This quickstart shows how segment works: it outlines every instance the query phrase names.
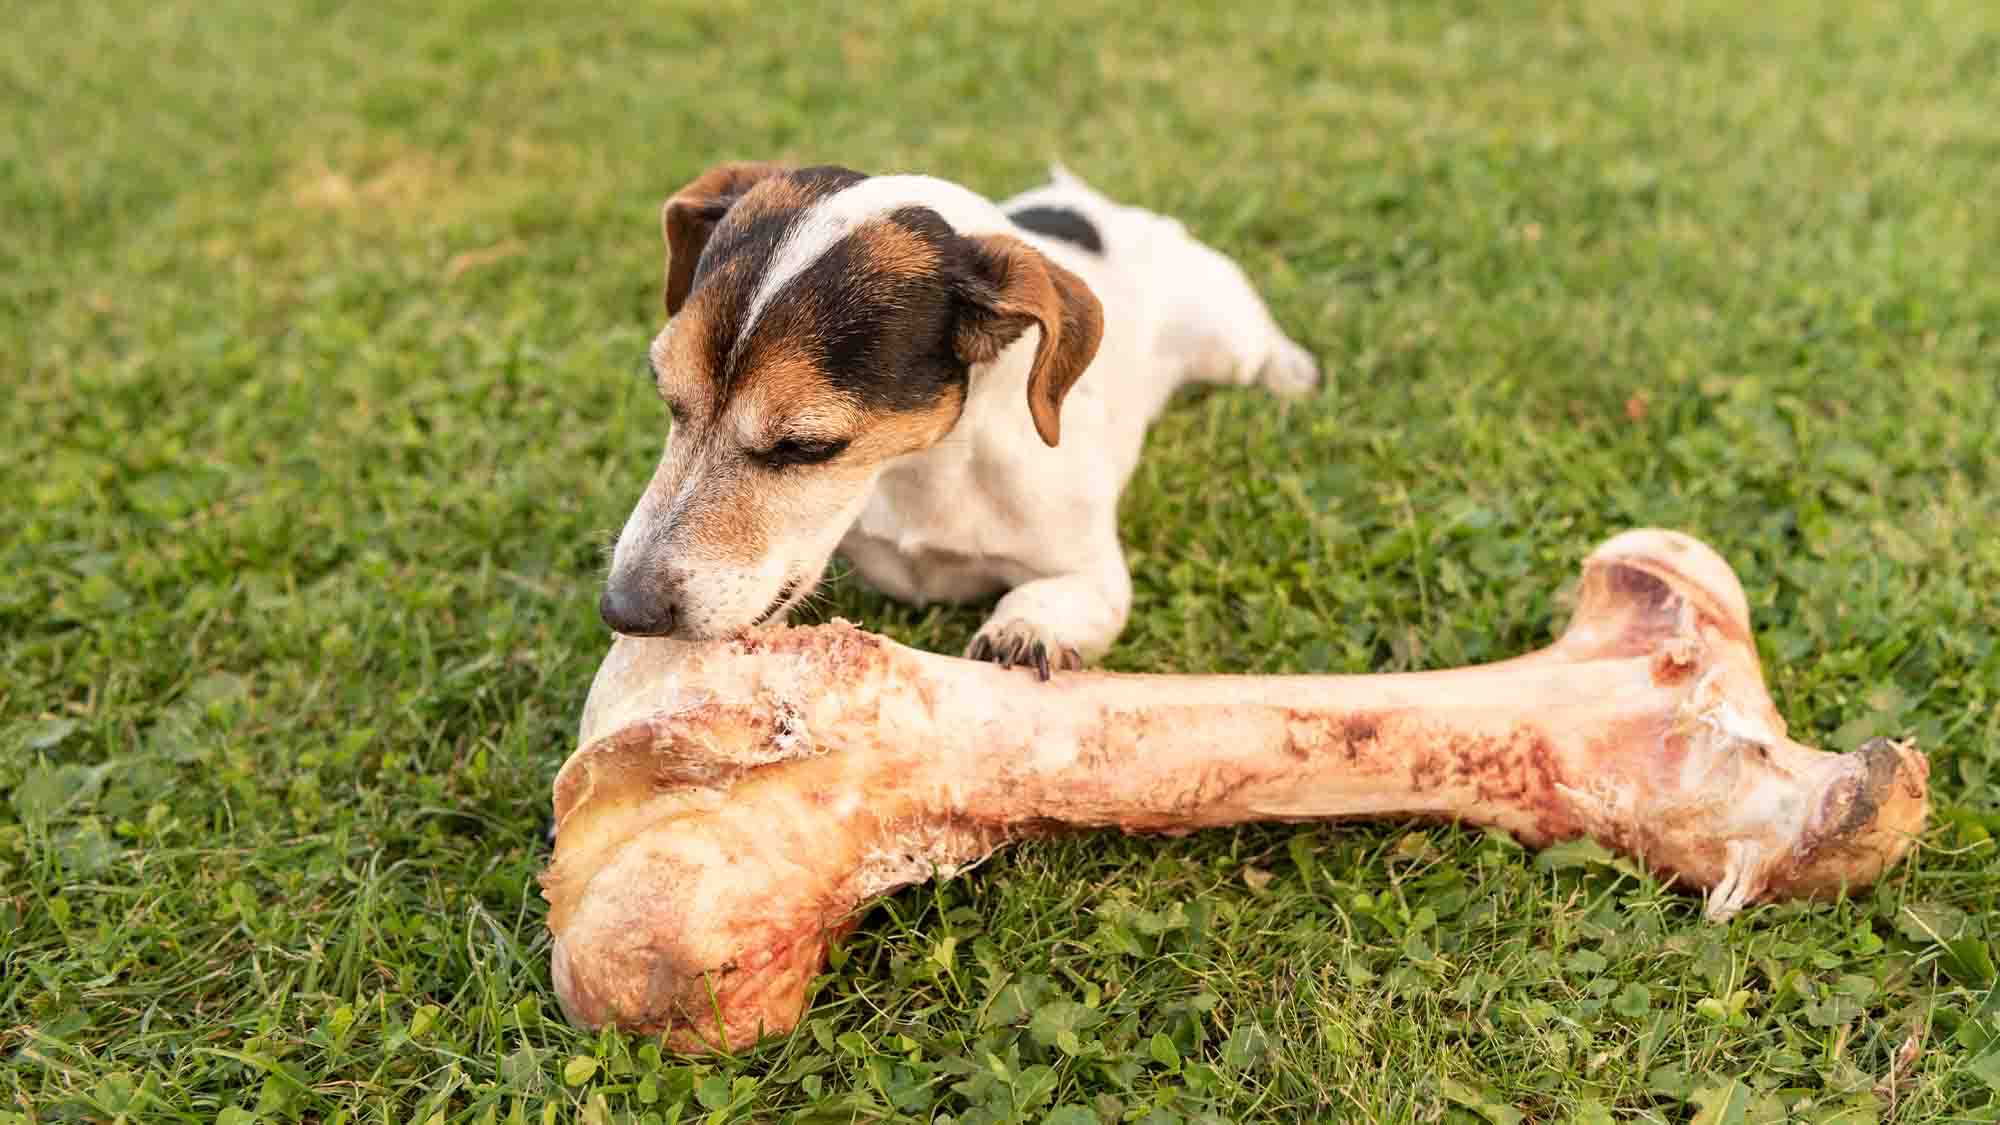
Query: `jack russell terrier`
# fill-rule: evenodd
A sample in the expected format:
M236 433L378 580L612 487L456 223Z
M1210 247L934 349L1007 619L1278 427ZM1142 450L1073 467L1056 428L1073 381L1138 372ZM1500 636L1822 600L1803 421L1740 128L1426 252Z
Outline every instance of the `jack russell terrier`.
M1132 589L1118 534L1118 504L1153 417L1187 381L1262 385L1285 395L1305 394L1320 381L1316 360L1282 332L1240 268L1168 218L1110 201L1058 166L1050 183L997 204L963 187L923 175L867 175L840 167L729 163L705 172L664 204L666 326L649 347L649 369L673 419L662 459L614 546L599 613L610 628L626 635L711 639L778 619L814 590L837 550L874 589L907 602L962 601L1005 591L965 655L1048 674L1099 659L1125 627Z

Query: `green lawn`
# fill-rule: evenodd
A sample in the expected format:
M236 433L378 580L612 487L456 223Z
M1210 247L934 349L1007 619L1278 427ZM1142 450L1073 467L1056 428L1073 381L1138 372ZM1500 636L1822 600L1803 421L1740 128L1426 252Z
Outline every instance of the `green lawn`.
M660 1121L1741 1121L2000 1120L2000 1003L1993 992L2000 732L2000 11L1990 2L1160 3L762 5L726 0L584 15L494 0L370 5L21 2L0 45L0 493L0 1121ZM1111 194L1172 213L1241 260L1331 376L1317 398L1289 405L1249 390L1185 394L1158 424L1123 508L1137 607L1110 664L1132 670L1279 672L1447 667L1539 647L1562 622L1561 592L1591 545L1632 524L1673 525L1711 541L1743 574L1778 703L1800 739L1844 750L1875 734L1915 737L1932 755L1938 810L1925 850L1862 898L1703 923L1698 901L1578 851L1537 858L1499 837L1445 827L1254 828L1175 841L1101 836L1016 848L964 878L895 895L845 945L797 1034L738 1059L664 1060L652 1042L569 1031L550 994L538 872L552 779L607 635L594 614L605 549L652 467L665 417L638 369L660 315L662 197L715 160L770 156L936 173L999 196L1030 184L1058 157ZM913 611L838 580L822 611L955 652L984 607Z

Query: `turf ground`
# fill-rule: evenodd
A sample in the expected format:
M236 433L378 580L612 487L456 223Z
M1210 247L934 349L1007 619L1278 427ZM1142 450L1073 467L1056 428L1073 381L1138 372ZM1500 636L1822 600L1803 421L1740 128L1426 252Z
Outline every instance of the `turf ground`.
M0 434L0 1121L1306 1121L1944 1121L2000 1118L2000 1007L1993 992L2000 738L2000 275L2000 12L1986 1L1361 3L687 4L577 11L507 2L22 4L0 46ZM1777 701L1801 739L1844 750L1875 734L1913 737L1933 755L1937 826L1914 861L1858 898L1704 924L1696 903L1581 848L1536 858L1498 837L1446 827L1255 828L1169 842L1098 837L1017 849L962 879L895 895L844 948L797 1035L736 1059L665 1060L648 1041L567 1031L549 993L537 873L549 786L606 636L593 613L604 547L651 468L664 417L637 369L659 316L661 198L715 160L773 155L947 175L997 196L1033 183L1056 157L1113 195L1172 213L1241 260L1331 374L1323 394L1292 406L1245 390L1184 394L1156 428L1122 511L1138 592L1115 668L1268 672L1441 668L1538 647L1562 621L1560 589L1590 545L1635 523L1682 527L1717 545L1745 578ZM823 607L928 647L962 646L982 607L910 611L839 581Z

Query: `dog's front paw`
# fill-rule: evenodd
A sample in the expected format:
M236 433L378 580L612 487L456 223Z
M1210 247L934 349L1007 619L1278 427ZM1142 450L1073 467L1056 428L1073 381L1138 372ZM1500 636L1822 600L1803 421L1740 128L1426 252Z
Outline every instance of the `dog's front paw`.
M1004 623L988 622L968 645L965 655L971 659L995 663L1005 667L1032 667L1042 681L1049 680L1053 670L1081 670L1085 664L1077 648L1062 642L1047 631L1024 620L1014 620Z
M1279 342L1258 375L1258 382L1278 395L1292 397L1304 395L1316 389L1322 380L1318 361L1310 352L1288 338L1280 337Z

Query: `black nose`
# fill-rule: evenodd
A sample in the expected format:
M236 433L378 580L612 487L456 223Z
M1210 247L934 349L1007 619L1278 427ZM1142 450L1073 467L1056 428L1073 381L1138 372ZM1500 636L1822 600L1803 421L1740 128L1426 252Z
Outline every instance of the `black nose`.
M630 636L664 636L673 633L677 617L676 608L671 599L663 596L636 595L629 591L615 586L608 586L600 599L599 612L604 623L618 633Z

